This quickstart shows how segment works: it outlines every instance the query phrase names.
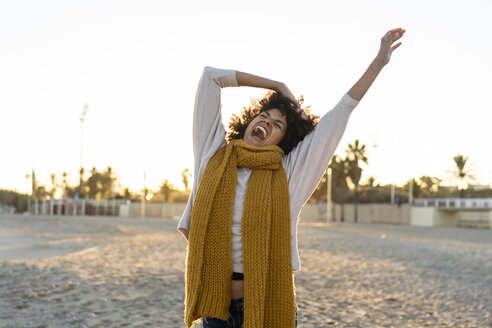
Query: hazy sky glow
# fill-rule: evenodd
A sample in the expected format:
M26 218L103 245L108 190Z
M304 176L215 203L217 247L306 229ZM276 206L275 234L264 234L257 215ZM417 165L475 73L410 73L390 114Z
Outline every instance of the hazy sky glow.
M182 188L179 175L185 167L192 169L191 131L193 103L199 77L204 65L236 69L285 82L296 95L304 95L306 104L311 104L314 113L323 114L333 106L360 76L377 53L380 37L389 29L402 26L407 30L402 45L352 115L348 127L337 151L341 155L347 144L357 138L368 145L370 165L363 173L363 180L373 174L380 183L403 183L411 178L429 175L446 178L453 167L453 156L460 153L469 156L481 184L492 184L492 152L490 148L492 109L489 103L492 49L490 40L492 3L488 1L359 1L297 1L189 1L185 2L143 1L1 1L0 6L0 125L1 155L0 188L15 189L25 192L27 188L25 176L33 167L41 184L49 184L50 173L69 172L74 185L78 180L81 128L79 119L85 103L90 103L84 127L83 165L87 168L112 166L123 185L135 190L142 188L143 172L147 171L147 186L154 190L166 178ZM222 100L224 121L247 104L251 96L262 96L267 90L245 88L224 89Z

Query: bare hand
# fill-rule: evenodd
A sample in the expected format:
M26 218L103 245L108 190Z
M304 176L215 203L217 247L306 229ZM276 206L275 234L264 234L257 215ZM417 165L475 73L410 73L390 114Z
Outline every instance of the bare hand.
M391 58L392 52L400 46L402 42L394 43L398 40L404 36L405 30L401 28L397 28L387 32L381 39L381 44L379 52L376 58L380 60L383 65L385 65L389 62Z
M275 89L274 90L290 100L299 110L301 106L288 87L283 83L279 82Z

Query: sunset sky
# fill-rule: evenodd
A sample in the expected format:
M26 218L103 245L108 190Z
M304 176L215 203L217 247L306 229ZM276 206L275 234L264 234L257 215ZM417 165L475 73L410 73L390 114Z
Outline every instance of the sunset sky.
M85 168L112 166L122 185L134 190L142 189L144 170L148 189L157 189L165 178L182 188L180 173L184 168L193 168L191 135L193 105L197 84L204 66L236 69L285 82L297 97L302 94L314 113L321 115L333 107L364 71L378 51L380 39L389 28L404 27L407 31L403 43L354 112L336 153L343 154L348 143L356 139L368 145L369 167L364 168L362 180L373 174L380 183L402 183L426 175L449 178L454 167L453 156L460 154L468 156L478 184L492 184L492 108L488 100L492 86L491 1L299 1L18 1L5 0L0 3L0 135L1 144L0 188L27 191L26 175L33 167L40 183L49 185L50 173L69 172L73 185L77 182L81 148L81 114L85 103L89 104L84 130L82 163ZM222 93L224 121L249 103L250 97L262 96L267 90L247 88L229 88Z

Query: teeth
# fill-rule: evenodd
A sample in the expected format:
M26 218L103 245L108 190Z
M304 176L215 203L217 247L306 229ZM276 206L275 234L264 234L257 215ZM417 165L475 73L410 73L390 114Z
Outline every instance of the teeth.
M263 132L263 137L265 138L267 134L266 130L262 127L261 126L257 126L257 130L258 129Z

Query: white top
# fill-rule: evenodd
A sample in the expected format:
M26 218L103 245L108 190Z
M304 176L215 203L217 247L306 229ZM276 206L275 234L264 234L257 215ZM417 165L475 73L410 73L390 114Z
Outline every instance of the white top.
M291 152L283 157L282 162L287 178L289 188L292 242L292 263L294 271L300 270L300 263L297 245L297 225L300 212L303 206L317 187L344 132L351 113L357 105L358 101L345 94L335 107L324 115L311 133L306 136ZM195 101L193 127L194 173L194 185L187 206L178 226L178 231L189 230L193 203L201 177L209 161L218 149L226 144L225 138L226 132L221 120L221 105L220 98L221 88L237 86L236 71L205 67L199 85ZM243 272L242 259L241 224L244 197L251 172L250 168L237 168L237 182L232 222L232 243L231 247L234 272Z

